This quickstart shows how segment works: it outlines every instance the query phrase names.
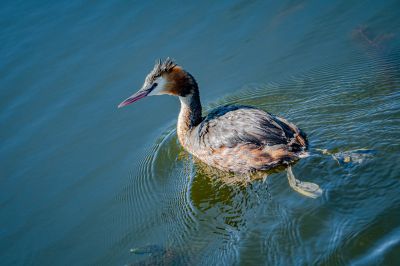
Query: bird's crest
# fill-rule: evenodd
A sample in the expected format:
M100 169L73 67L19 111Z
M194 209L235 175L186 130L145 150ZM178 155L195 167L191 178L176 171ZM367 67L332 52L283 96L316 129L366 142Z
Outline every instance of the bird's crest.
M167 57L163 62L161 59L157 60L153 69L149 74L147 77L147 78L149 82L153 81L157 78L161 76L162 74L170 72L177 64L171 58Z

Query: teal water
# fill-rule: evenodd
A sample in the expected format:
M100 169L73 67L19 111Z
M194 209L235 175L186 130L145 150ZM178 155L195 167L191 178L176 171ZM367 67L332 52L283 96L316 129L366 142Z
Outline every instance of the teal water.
M400 141L400 4L396 1L225 1L188 4L171 1L94 2L2 1L0 7L0 254L1 265L124 265L128 264L193 265L400 265ZM289 187L284 171L270 174L267 184L257 181L244 188L221 184L213 172L204 171L178 144L174 130L180 102L172 97L150 97L122 109L115 108L120 102L139 88L156 58L173 57L197 78L205 111L226 103L250 104L284 117L301 127L309 136L312 155L298 162L292 169L299 179L318 183L324 191L323 196L315 200L301 196ZM374 151L358 160L344 162L320 153L317 149L326 149L333 154L341 154L362 148Z

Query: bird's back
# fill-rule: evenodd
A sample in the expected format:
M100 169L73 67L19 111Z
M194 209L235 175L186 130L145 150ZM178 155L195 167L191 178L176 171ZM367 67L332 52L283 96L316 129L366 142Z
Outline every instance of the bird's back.
M307 149L308 145L306 135L298 128L284 119L278 117L256 108L247 106L237 106L223 106L213 110L203 119L201 123L192 130L188 136L187 149L198 158L206 163L222 170L243 173L259 170L266 170L281 164L288 164L299 158Z

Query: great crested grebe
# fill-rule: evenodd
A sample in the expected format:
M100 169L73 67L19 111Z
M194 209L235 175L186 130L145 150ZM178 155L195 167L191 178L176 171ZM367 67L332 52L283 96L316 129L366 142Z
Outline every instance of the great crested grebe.
M297 191L303 194L314 198L319 196L322 191L316 184L297 180L291 171L290 164L307 155L308 142L306 136L298 127L284 119L251 106L222 106L211 111L207 116L203 118L198 86L193 76L169 58L164 61L158 60L153 69L147 76L141 89L118 105L118 109L148 96L167 94L179 97L181 104L177 125L177 135L180 143L188 152L207 164L224 171L243 174L251 173L260 170L267 170L280 165L288 165L288 171L289 184Z

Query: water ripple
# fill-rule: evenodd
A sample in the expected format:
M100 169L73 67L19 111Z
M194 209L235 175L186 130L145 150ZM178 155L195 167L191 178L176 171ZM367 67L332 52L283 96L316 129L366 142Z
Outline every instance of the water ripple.
M388 201L386 194L399 184L390 166L380 170L382 175L388 176L386 180L373 176L371 168L379 165L383 159L394 158L388 147L395 150L399 147L392 145L393 135L387 134L387 129L398 130L399 105L400 95L398 91L400 80L398 71L399 61L396 54L389 57L379 57L374 61L367 61L362 54L354 57L351 64L320 67L301 76L290 77L282 83L252 84L235 93L208 105L207 110L223 104L250 104L286 117L309 133L313 156L300 162L295 171L299 176L310 178L326 189L326 195L319 201L307 201L289 189L285 178L268 180L272 186L267 192L265 183L256 181L247 186L233 185L222 182L219 173L197 162L179 146L173 126L166 128L161 135L145 152L120 200L129 202L127 211L134 209L134 216L126 215L136 227L134 234L143 239L148 234L164 233L161 242L159 235L157 244L173 250L187 263L213 264L223 261L231 264L252 263L251 253L257 251L263 254L265 262L275 265L303 263L344 264L348 262L343 253L343 247L350 245L360 236L354 226L355 221L367 228L373 220L367 215L368 211L351 218L356 210L377 209L381 206L396 204L397 200ZM366 148L376 151L373 156L349 163L345 159L338 163L332 158L346 153L353 157L352 150ZM328 150L326 154L318 152L317 148ZM374 203L365 200L374 197ZM385 129L378 126L386 122ZM387 249L378 245L377 250ZM288 257L281 254L293 254ZM311 245L316 251L310 250Z

